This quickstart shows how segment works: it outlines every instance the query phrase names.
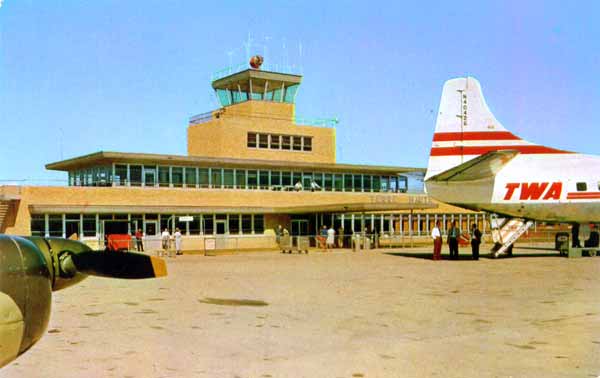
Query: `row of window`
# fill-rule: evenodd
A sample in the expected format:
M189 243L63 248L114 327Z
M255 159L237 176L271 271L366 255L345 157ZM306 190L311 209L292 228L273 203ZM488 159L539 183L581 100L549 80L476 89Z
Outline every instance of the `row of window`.
M31 234L35 236L45 236L68 237L74 234L85 237L98 238L110 233L123 233L132 234L139 228L147 236L160 235L161 230L168 229L171 233L178 227L184 235L218 235L263 234L265 229L264 215L240 214L194 214L189 222L182 221L180 215L162 214L33 214L31 220ZM450 227L450 223L455 220L464 233L469 230L471 223L477 223L480 230L485 233L485 216L480 214L337 214L325 214L318 218L318 225L333 226L337 233L341 227L345 235L361 231L396 234L429 235L436 221L440 221L443 235ZM310 220L301 216L292 216L290 232L295 235L308 234Z
M98 167L69 173L69 186L135 186L158 187L213 188L238 189L290 189L299 182L303 190L309 190L315 187L312 182L317 184L318 190L327 191L366 192L406 192L408 188L408 180L406 176L388 176L340 173L301 172L268 170L227 169L221 168L202 168L171 166L155 166L128 164L114 164L114 170L110 167Z
M216 89L216 94L222 106L226 106L243 102L250 100L256 100L280 102L293 103L298 89L300 85L296 84L292 86L272 89L268 87L266 91L258 89L257 87L255 92L247 92L239 90L221 89Z
M183 234L192 235L247 234L264 234L264 216L248 214L198 214L192 215L192 220L187 222L182 221L180 215L162 214L33 214L31 218L31 234L35 236L45 236L68 237L74 234L81 236L98 238L111 233L134 234L136 229L141 229L146 236L160 235L161 230L168 229L172 233L175 228L179 228Z
M312 137L308 136L286 135L269 134L249 132L247 135L247 145L249 148L270 149L275 150L312 151Z
M587 187L587 183L585 182L578 182L577 181L576 186L577 191L584 191L584 192L588 190ZM598 191L600 191L600 182L598 182L597 187Z
M486 232L486 217L483 213L471 214L418 214L324 214L317 219L317 230L323 225L327 227L333 226L337 234L343 231L345 235L360 232L396 235L418 235L423 236L430 235L437 221L440 221L440 232L445 235L450 228L452 222L456 221L461 232L468 232L474 222L482 232ZM308 220L303 216L292 216L292 234L308 232Z

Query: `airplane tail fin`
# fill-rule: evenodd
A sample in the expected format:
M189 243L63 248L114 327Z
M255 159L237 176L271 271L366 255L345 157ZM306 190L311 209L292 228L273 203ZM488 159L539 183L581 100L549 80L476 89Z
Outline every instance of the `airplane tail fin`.
M444 84L433 141L425 180L491 151L513 150L522 153L565 153L563 151L534 144L524 140L506 130L503 126L494 116L487 105L483 96L479 82L474 77L451 79Z

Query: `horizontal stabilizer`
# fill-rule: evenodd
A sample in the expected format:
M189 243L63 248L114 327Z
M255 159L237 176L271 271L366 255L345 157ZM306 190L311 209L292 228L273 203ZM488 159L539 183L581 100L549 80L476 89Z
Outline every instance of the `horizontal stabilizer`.
M427 179L427 181L469 181L483 179L494 176L506 164L516 156L520 152L512 150L504 150L500 151L492 151L454 167Z
M107 277L129 279L138 279L160 277L167 275L166 262L159 258L142 254L95 251L88 251L71 255L74 265L79 272L84 274Z

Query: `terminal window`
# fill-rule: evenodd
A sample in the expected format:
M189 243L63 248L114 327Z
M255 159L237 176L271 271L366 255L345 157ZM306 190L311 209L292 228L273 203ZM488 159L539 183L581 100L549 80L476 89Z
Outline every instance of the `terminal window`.
M269 148L269 135L267 134L259 134L259 148Z
M275 150L312 151L312 137L308 136L294 135L286 135L268 134L249 132L247 135L247 144L248 148L269 149Z
M274 149L280 149L280 135L272 135L270 136L271 140L271 148Z
M256 148L257 146L257 134L253 133L248 133L248 139L247 146L251 148Z

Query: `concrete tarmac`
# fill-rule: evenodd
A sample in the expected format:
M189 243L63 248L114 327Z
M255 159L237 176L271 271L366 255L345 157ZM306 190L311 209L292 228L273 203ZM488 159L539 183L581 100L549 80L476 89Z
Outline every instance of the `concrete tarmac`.
M600 377L600 257L569 259L550 253L515 250L515 258L468 260L463 248L460 261L431 261L430 248L388 251L311 253L307 255L262 252L211 257L186 255L168 259L169 276L162 279L130 281L91 277L75 287L55 292L51 319L47 333L31 350L0 371L0 377L115 377L132 378L163 377L228 377L232 378L321 377Z

